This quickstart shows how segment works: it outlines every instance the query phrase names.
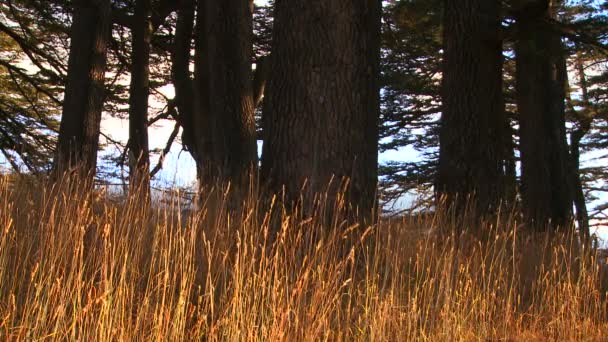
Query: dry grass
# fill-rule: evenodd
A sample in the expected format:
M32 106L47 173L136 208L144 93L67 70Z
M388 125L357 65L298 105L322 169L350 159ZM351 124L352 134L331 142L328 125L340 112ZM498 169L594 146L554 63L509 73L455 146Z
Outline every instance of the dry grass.
M135 197L116 204L104 199L95 200L78 186L63 185L51 191L34 184L11 185L4 179L0 183L0 339L5 340L57 340L104 341L153 340L174 341L199 339L220 340L370 340L377 341L434 340L599 340L606 337L607 325L606 286L602 287L601 268L591 255L581 256L572 237L530 236L519 230L514 218L508 215L478 227L454 226L442 215L384 221L374 227L349 226L335 218L328 227L321 204L308 218L298 212L288 215L276 204L266 209L251 195L238 210L228 210L229 202L212 196L202 210L186 218L179 209L179 198L171 198L168 205L150 207Z

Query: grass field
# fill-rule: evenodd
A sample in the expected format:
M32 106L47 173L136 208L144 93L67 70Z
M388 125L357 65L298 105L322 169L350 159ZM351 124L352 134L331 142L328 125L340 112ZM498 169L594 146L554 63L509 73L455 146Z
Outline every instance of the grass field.
M328 207L340 213L341 204L319 203L313 214L287 213L277 203L264 205L254 196L249 196L238 205L221 195L210 195L202 209L190 215L181 210L179 195L150 206L137 198L113 200L84 191L82 187L64 185L51 190L33 182L10 183L4 179L0 180L0 340L35 340L125 341L136 340L178 341L183 340L357 340L390 341L422 340L439 341L468 340L600 340L608 338L608 309L601 263L588 251L581 251L573 236L527 235L513 214L504 214L490 222L480 224L456 222L443 213L381 221L373 227L351 226L337 218L327 220Z

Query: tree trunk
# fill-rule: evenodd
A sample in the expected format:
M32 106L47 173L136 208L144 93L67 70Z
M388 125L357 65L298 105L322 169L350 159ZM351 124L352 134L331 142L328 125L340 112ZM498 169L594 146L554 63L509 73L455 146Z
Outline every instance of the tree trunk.
M100 128L100 124L104 98L104 77L106 66L106 52L111 26L111 9L109 0L73 0L74 12L70 38L71 38L67 80L55 162L55 178L77 167L80 171L91 176L95 174Z
M508 141L504 141L506 136L505 129L508 124L504 105L502 83L502 43L499 33L501 28L500 15L500 2L496 0L468 0L464 1L444 0L443 41L444 49L442 94L443 108L440 129L440 153L436 189L438 196L442 196L447 205L461 211L466 208L465 202L469 201L482 213L496 210L505 196L506 169Z
M132 30L132 54L129 111L129 129L130 173L130 183L138 187L142 186L142 191L149 194L149 155L147 121L148 115L150 47L152 32L152 24L150 18L152 13L150 0L137 0L135 7L134 22Z
M568 171L568 149L566 140L564 107L566 74L560 71L559 65L564 53L560 36L553 32L544 23L551 18L552 4L549 0L542 0L534 2L528 2L526 6L519 8L516 14L519 36L515 46L516 56L516 78L517 104L520 117L520 147L522 167L522 198L524 211L528 222L538 229L545 229L549 223L553 226L567 226L570 222L572 201Z
M590 129L594 115L592 112L592 106L590 102L588 90L588 84L583 63L579 54L576 60L576 68L579 79L579 85L581 92L581 109L577 110L572 102L569 91L570 87L568 86L567 101L569 104L569 109L572 113L576 121L575 129L570 133L571 177L572 193L579 231L584 242L591 243L590 235L589 218L580 170L580 147L583 137L587 134ZM564 59L562 69L567 73L567 66Z
M195 77L193 81L190 76L190 52L194 30L194 1L186 0L180 4L172 58L172 74L176 92L176 102L179 113L178 118L183 129L183 142L197 164L197 176L201 184L215 184L216 181L238 183L243 182L257 163L251 71L252 39L252 2L238 1L201 0L198 3L195 38Z
M334 184L340 183L340 178L348 178L350 182L347 199L365 217L370 218L374 204L377 179L379 100L379 62L381 1L377 0L285 0L276 3L272 52L270 63L271 74L264 103L264 140L262 162L262 177L273 192L280 193L285 185L287 199L292 202L299 198L304 182L309 193L303 194L310 201L312 194L325 192L331 179L335 177ZM330 200L335 193L335 188L329 190Z
M503 203L509 208L515 207L517 202L518 187L517 172L517 158L515 152L517 147L514 141L513 136L517 134L516 130L511 125L510 120L507 114L507 119L505 123L505 127L503 136L506 143L504 146L505 150L505 166L504 199Z
M192 156L197 165L197 170L201 170L202 166L200 164L201 146L197 143L201 140L197 135L195 120L196 116L195 102L193 84L189 72L194 24L194 0L182 0L177 11L177 21L172 54L172 78L175 89L175 100L178 111L177 118L182 128L182 143Z
M201 157L203 183L214 184L218 181L230 181L234 183L241 183L247 180L251 171L257 164L257 151L255 135L254 107L251 72L253 47L252 2L243 0L199 0L196 35L195 72L195 90L200 100L199 116L200 120L196 128L200 133L198 138L203 139Z
M572 171L571 176L572 192L576 213L576 219L578 224L578 228L582 238L586 243L590 243L590 236L589 217L586 205L586 201L580 174L580 143L587 131L583 128L578 128L573 132L571 134L571 157Z

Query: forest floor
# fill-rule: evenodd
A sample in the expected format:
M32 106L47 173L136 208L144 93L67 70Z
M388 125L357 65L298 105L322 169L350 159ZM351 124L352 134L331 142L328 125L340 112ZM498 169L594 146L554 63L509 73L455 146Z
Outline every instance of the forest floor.
M270 209L251 195L236 206L223 195L210 195L198 212L183 216L179 196L167 198L163 205L148 204L135 196L117 201L95 196L77 185L49 189L37 184L13 184L0 177L0 340L61 340L102 341L154 340L173 341L202 339L219 340L348 340L395 341L418 340L444 341L465 340L605 340L608 329L607 282L605 267L592 252L581 250L576 237L566 234L528 235L517 221L517 215L507 213L485 223L458 222L443 213L381 221L372 227L350 225L337 214L328 220L329 207L335 213L342 211L340 204L319 203L311 213L286 212L275 202Z

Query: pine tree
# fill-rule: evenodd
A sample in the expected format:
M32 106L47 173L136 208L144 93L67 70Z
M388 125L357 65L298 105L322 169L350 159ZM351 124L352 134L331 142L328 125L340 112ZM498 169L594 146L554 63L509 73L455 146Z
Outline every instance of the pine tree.
M381 84L382 88L381 97L380 152L395 150L404 150L415 151L422 157L418 160L386 162L379 167L380 180L379 189L381 200L386 205L395 204L411 193L420 199L420 206L432 205L433 190L438 160L439 133L438 124L441 108L440 88L441 62L441 0L431 1L400 1L385 5L382 30ZM392 209L399 211L399 206Z

